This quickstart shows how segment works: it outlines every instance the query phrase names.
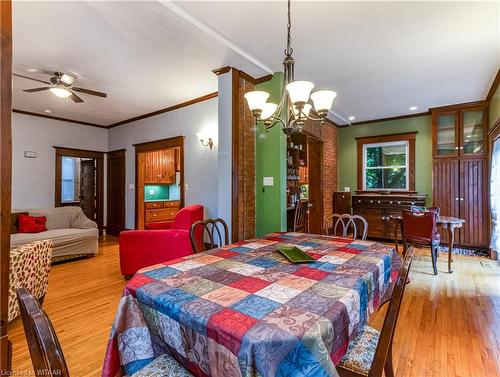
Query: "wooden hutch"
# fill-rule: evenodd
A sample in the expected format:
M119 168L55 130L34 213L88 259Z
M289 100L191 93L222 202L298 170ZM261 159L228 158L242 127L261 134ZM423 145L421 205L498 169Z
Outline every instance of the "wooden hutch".
M465 220L465 224L455 236L455 244L466 247L486 249L489 245L488 176L488 147L487 136L488 114L486 100L473 103L449 106L431 109L432 118L433 152L433 204L440 207L443 215L461 218ZM442 242L448 242L446 232L441 232Z

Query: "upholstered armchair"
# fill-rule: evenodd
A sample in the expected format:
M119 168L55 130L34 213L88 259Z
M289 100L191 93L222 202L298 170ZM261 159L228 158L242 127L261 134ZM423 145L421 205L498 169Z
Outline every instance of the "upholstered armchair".
M120 233L119 240L120 262L121 272L125 279L128 279L140 269L145 267L192 254L193 251L190 240L190 228L192 224L199 220L203 220L203 206L199 205L191 205L185 207L178 212L174 220L170 222L163 222L157 225L157 228L153 230L138 230L124 231ZM199 233L197 242L201 242L202 235Z
M9 297L8 304L8 320L9 322L16 318L20 313L16 296L16 290L21 287L26 288L42 303L48 288L48 283L51 264L52 252L52 240L43 240L34 242L15 248L10 251Z

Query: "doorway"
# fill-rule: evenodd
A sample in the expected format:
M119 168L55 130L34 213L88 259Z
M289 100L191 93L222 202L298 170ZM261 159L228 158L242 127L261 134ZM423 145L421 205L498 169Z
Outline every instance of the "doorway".
M55 147L56 151L55 197L55 207L68 206L79 206L87 217L96 222L101 234L103 227L103 204L104 200L103 193L103 175L104 171L103 166L103 162L104 152L100 152L66 148L59 147Z
M125 229L125 177L126 173L125 168L125 149L115 150L117 151L108 152L107 159L107 220L106 233L114 236L118 236L120 232Z

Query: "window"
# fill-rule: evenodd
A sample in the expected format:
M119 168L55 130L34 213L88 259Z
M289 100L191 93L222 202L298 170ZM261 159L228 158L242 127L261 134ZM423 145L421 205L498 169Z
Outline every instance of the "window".
M79 176L79 170L77 165L79 159L74 157L62 156L61 175L61 202L74 202L78 201L79 193L79 184L78 180Z
M391 190L409 190L408 159L408 155L409 145L408 141L391 142L368 144L363 144L363 190L378 190L382 189Z
M363 191L387 190L390 191L411 192L415 192L415 145L417 132L404 133L356 138L357 144L357 191Z

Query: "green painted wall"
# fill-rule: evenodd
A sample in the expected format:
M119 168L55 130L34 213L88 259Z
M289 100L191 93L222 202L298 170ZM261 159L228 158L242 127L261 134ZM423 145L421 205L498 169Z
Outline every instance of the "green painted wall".
M491 100L489 106L489 123L490 129L500 117L500 86L499 86L496 91Z
M256 235L260 236L270 232L281 231L286 230L286 197L285 193L286 187L286 138L279 124L275 125L269 132L266 132L263 124L259 124L256 133ZM274 74L271 80L256 86L256 90L263 90L269 92L271 95L268 101L278 103L282 87L283 74L279 72ZM263 177L274 177L274 186L263 186Z
M418 131L416 142L416 159L415 164L416 182L416 190L420 193L427 195L427 203L432 204L432 132L431 117L428 115L419 117L374 123L363 125L357 125L339 129L338 149L339 161L339 190L344 190L344 187L350 186L351 191L355 191L357 187L357 148L356 137L361 137Z

